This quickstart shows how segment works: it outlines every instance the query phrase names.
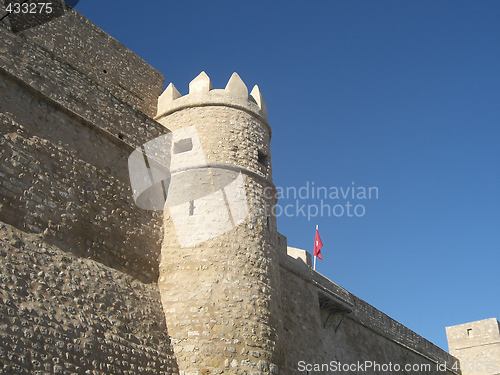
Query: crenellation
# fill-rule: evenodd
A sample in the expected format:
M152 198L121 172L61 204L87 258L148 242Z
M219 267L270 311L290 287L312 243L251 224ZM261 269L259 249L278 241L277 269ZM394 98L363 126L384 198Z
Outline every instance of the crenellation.
M247 97L248 99L248 90L245 84L237 73L233 73L228 82L224 90L227 94L227 95L246 99Z
M158 113L162 113L166 111L173 101L177 99L182 96L174 85L173 83L170 83L162 94L159 96L158 101Z
M194 95L202 95L207 93L213 89L211 81L207 74L203 71L200 74L189 83L189 94Z
M237 73L233 73L224 89L213 89L209 76L204 71L189 83L189 94L181 96L173 84L171 83L160 97L158 104L158 111L155 119L160 122L163 117L168 116L175 112L190 108L213 106L224 106L242 110L257 117L265 125L271 137L271 129L267 121L267 108L261 92L257 85L254 87L250 95L248 95L248 89ZM207 116L200 109L200 116L203 118ZM230 125L237 125L236 121Z
M250 94L249 98L255 102L257 104L261 111L263 117L267 119L267 107L263 96L258 86L256 85L255 85Z

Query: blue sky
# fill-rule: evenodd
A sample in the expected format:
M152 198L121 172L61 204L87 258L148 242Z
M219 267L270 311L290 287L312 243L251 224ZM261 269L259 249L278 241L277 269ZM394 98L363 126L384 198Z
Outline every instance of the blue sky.
M311 185L329 187L378 187L378 199L326 199L324 205L364 205L364 217L328 216L309 218L300 215L278 217L279 231L288 237L288 245L312 251L316 223L324 244L323 261L319 261L316 270L447 351L445 326L500 316L500 302L498 296L500 253L500 162L500 21L500 1L251 1L177 1L81 0L75 8L163 73L167 84L172 81L183 95L187 93L189 82L203 70L211 77L214 88L223 88L233 72L237 71L250 89L258 83L266 100L273 134L272 157L275 184L284 188ZM299 205L321 205L318 199L301 199ZM297 203L290 199L279 202L283 206Z

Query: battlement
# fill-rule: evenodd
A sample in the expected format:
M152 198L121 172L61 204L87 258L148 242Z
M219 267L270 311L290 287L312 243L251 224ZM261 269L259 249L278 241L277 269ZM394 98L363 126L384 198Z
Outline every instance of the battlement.
M256 84L249 95L248 90L246 85L237 73L233 73L224 89L213 89L211 81L208 75L203 70L198 76L189 83L189 94L182 96L176 88L173 83L170 83L158 100L158 110L156 120L182 109L195 107L208 106L227 106L243 110L254 115L265 124L271 133L271 130L267 120L267 107L259 87Z

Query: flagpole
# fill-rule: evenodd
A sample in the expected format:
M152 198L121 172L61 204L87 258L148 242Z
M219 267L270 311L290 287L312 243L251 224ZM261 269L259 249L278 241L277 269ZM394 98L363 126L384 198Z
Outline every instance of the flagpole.
M316 257L317 259L316 255L314 255L313 270L317 269L316 268ZM316 231L318 231L318 225L316 225Z

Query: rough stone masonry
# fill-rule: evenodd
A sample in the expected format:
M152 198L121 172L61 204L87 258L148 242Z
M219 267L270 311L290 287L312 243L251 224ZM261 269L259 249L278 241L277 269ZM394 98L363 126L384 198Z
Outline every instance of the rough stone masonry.
M0 25L0 374L283 374L330 373L326 370L308 370L314 365L369 363L421 366L415 374L461 373L451 367L457 360L436 346L311 269L310 254L287 246L286 237L277 232L276 219L268 212L276 202L261 193L265 187L273 189L270 146L271 130L263 97L257 86L250 92L236 73L224 89L213 89L208 76L202 73L190 83L189 95L181 96L172 84L162 93L164 76L75 11L68 9L59 17L26 30L13 30L8 21ZM128 156L148 142L172 132L175 136L189 131L197 137L180 139L173 155L202 150L204 165L172 172L172 189L165 211L140 209L135 203L128 168ZM241 180L243 201L234 200L226 187ZM211 210L215 201L228 216L224 223ZM247 209L242 215L228 209L244 202ZM224 233L212 237L215 228L224 226ZM388 373L382 368L368 371L373 374ZM204 196L216 196L221 199L209 201ZM174 185L175 179L189 185Z

